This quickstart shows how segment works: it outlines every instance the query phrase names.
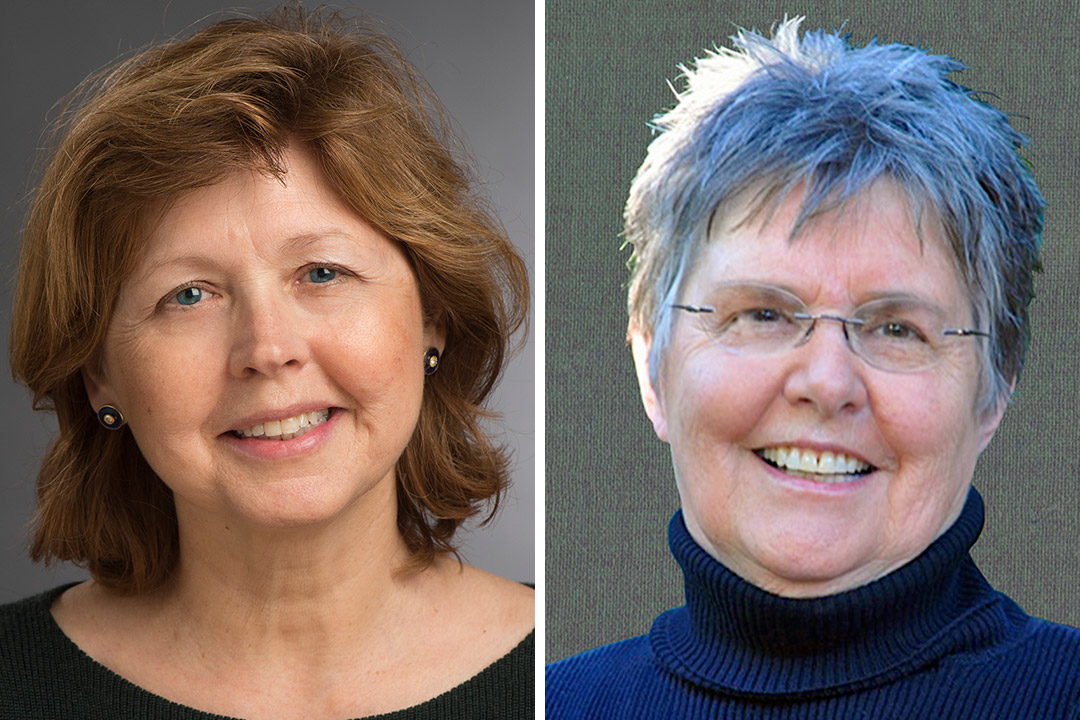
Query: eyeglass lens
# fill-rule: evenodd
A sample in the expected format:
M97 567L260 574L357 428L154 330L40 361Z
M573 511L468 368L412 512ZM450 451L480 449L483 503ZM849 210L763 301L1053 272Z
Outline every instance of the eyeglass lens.
M770 355L786 351L800 344L823 322L841 321L851 349L870 364L882 369L901 372L923 369L935 364L943 354L946 336L943 310L932 304L906 296L884 298L864 304L847 317L813 315L798 297L785 290L770 286L746 284L723 285L710 294L698 314L711 337L728 351L746 355ZM689 310L695 306L680 306Z

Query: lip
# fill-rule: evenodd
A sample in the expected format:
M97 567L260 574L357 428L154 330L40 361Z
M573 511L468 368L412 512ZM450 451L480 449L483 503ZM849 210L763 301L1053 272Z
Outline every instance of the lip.
M303 403L265 411L261 411L242 418L223 434L230 434L260 423L283 420L303 413L327 409L331 409L331 417L338 408L331 403Z
M240 438L229 431L219 436L220 440L237 453L253 459L264 460L281 460L316 452L328 441L341 415L341 408L331 407L330 417L313 429L289 440L273 440L262 437ZM327 405L322 405L294 411L290 410L294 415L311 410L324 409ZM262 416L270 420L293 416L287 415L275 417ZM252 420L251 425L267 420Z
M854 480L829 483L791 475L770 464L755 454L755 458L760 462L768 474L781 485L804 492L827 496L847 495L858 492L867 486L877 471L872 471Z

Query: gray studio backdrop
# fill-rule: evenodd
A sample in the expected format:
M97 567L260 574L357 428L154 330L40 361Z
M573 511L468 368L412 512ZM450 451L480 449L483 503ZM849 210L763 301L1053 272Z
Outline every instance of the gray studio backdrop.
M477 0L449 3L438 0L383 0L359 3L342 0L337 7L357 7L378 20L430 82L467 137L494 208L533 271L534 263L534 11L531 3ZM190 26L218 18L229 0L50 0L7 4L0 34L0 78L5 105L0 117L3 168L0 172L0 336L5 371L12 288L27 191L39 138L55 103L84 77L121 54L185 31ZM42 454L55 427L53 417L31 412L28 393L5 373L0 378L0 416L7 430L0 438L0 600L7 601L86 575L75 567L49 572L27 560L25 526L33 512L33 484ZM494 525L467 534L464 554L474 564L517 581L534 581L534 365L531 339L509 368L493 402L505 417L497 426L514 450L513 487ZM246 12L259 12L277 3L258 1L241 6Z
M651 137L645 121L674 101L665 81L677 77L677 67L733 34L736 25L767 31L786 14L806 14L804 29L842 25L862 44L875 35L952 55L972 68L953 77L970 88L999 95L995 101L1033 141L1027 153L1049 204L1043 248L1044 273L1037 278L1030 355L1012 407L976 471L975 483L987 503L987 524L973 555L988 579L1033 614L1080 626L1080 544L1077 539L1080 465L1080 272L1080 182L1076 150L1080 129L1080 69L1075 42L1080 28L1080 6L1067 1L1010 3L927 0L776 2L772 0L653 0L619 3L602 0L549 0L546 9L546 293L547 660L554 660L590 647L645 633L662 610L682 604L682 577L666 546L666 523L678 506L668 447L658 441L640 405L629 350L624 344L626 251L620 251L621 212L630 182Z

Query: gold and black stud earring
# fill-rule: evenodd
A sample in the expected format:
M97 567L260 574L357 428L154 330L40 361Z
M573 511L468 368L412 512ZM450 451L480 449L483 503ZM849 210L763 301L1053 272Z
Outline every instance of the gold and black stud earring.
M113 430L119 429L125 422L123 415L118 408L110 405L103 405L98 412L98 418L100 422L106 429Z
M426 352L424 356L424 370L426 375L431 375L435 373L438 368L440 357L439 351L435 347L431 347Z

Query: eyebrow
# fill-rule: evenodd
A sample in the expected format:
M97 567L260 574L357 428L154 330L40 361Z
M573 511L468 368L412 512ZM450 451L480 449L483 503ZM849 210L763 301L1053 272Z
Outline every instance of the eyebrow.
M949 314L947 310L931 300L907 293L891 293L869 299L856 307L855 312L871 304L879 305L887 309L917 306L927 309L940 320L945 321Z
M735 280L733 281L722 281L711 285L706 288L704 298L710 298L724 290L746 288L758 291L763 294L772 295L790 295L803 304L807 304L792 287L787 285L779 285L771 283L763 283L749 280L743 281Z
M798 292L793 288L789 286L750 280L732 280L718 282L709 286L706 291L706 297L720 291L733 288L750 288L764 292L779 293L785 293L793 296L802 301Z
M300 233L287 238L283 242L279 252L286 255L293 255L321 241L329 239L342 239L356 242L356 236L337 228L327 228L313 231ZM174 257L167 257L155 262L146 269L145 275L151 275L159 272L164 269L176 266L188 268L195 270L213 268L217 266L217 262L205 255L197 254L187 254Z
M883 291L872 293L852 308L856 310L870 303L876 303L901 305L906 304L916 304L930 307L944 316L944 309L935 301L906 291ZM807 306L807 303L797 291L789 285L749 280L730 280L716 283L710 286L707 291L706 297L724 289L744 287L751 288L767 293L782 293L791 295Z
M359 239L353 234L337 228L327 228L298 234L286 239L283 244L283 248L287 253L292 253L305 248L320 241L328 239L342 239L356 242Z

